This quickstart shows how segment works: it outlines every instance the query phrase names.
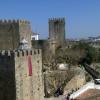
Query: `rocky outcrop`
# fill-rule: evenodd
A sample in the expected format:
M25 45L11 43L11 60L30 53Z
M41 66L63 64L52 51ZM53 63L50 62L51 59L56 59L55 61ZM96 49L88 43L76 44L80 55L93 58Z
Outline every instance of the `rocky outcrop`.
M73 78L67 83L66 84L65 88L64 89L64 94L68 94L70 92L76 91L76 90L84 85L86 81L85 80L85 74L84 70L83 70L79 68L78 67L75 71L75 74Z
M57 71L53 71L45 72L44 75L44 86L45 90L44 88L45 92L45 95L46 97L54 95L54 93L57 89L59 86L65 87L64 86L74 75L74 71L67 70L65 71L55 70Z

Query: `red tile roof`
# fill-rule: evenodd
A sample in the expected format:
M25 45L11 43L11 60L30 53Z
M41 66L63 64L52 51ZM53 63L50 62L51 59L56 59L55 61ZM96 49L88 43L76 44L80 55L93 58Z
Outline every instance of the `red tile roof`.
M77 97L73 100L99 100L100 100L100 91L99 89L90 89L81 94ZM99 99L96 99L96 97L99 98ZM95 99L93 99L93 98L94 98Z

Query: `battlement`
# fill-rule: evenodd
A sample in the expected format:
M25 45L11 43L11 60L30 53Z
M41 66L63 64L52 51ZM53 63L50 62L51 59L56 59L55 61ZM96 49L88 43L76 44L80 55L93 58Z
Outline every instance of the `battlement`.
M32 50L24 50L15 52L15 55L18 57L22 56L35 55L40 55L41 53L41 49L36 49Z
M41 49L36 49L32 50L26 50L16 51L12 50L14 51L8 50L7 51L5 50L0 51L0 56L10 56L14 55L18 57L22 56L35 55L40 55L41 53Z
M57 21L61 22L65 22L65 18L49 18L49 22L55 22Z
M30 24L30 22L26 20L19 20L19 23L24 24Z
M0 56L10 56L14 55L14 51L9 50L5 51L7 50L1 50L0 52Z
M6 23L4 24L11 23L17 23L20 24L18 23L30 24L30 22L26 20L18 20L20 19L16 20L14 19L12 20L2 19L1 18L0 23Z

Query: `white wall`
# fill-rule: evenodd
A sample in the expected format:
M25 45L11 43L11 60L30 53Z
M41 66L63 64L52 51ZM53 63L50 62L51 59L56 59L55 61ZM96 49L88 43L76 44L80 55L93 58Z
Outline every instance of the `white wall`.
M32 35L31 38L31 40L39 40L39 36L37 35Z
M81 94L90 89L100 89L100 85L96 85L96 84L89 82L91 83L88 83L81 88L77 91L72 94L71 94L70 98L72 99L73 97L73 99L77 97Z

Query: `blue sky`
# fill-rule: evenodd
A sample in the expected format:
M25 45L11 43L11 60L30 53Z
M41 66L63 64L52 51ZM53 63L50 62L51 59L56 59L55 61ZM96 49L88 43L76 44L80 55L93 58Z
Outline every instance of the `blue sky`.
M25 19L30 21L32 26L32 30L35 32L37 32L40 34L40 38L47 38L48 36L48 18L57 17L65 17L66 21L66 37L69 38L82 38L90 36L96 36L100 35L100 0L0 0L0 19Z

